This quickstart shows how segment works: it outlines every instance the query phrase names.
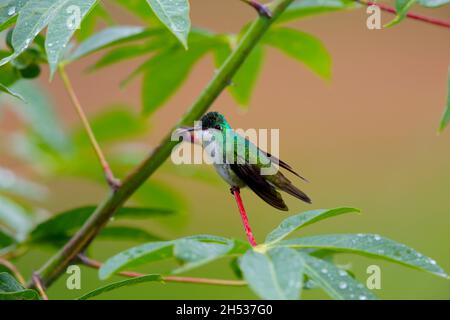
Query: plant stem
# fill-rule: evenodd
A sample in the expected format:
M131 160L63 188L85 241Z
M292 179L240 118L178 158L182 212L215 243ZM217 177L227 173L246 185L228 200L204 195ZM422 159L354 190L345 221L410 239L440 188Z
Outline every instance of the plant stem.
M166 282L186 283L199 284L217 285L230 286L244 286L248 284L245 281L233 280L216 279L204 278L191 277L169 276L162 276L161 279ZM81 262L86 266L93 268L98 269L102 266L101 262L94 260L82 254L78 255L78 257ZM141 277L146 275L144 274L135 272L127 271L122 271L117 274L126 277Z
M44 286L40 277L37 273L33 273L32 278L32 280L34 284L34 286L38 291L43 300L49 300L44 288Z
M7 260L0 258L0 265L2 265L11 271L12 273L19 282L23 285L27 284L26 283L24 278L18 269L14 264Z
M235 49L221 67L188 111L182 118L176 126L171 129L160 144L123 182L122 186L115 192L111 192L105 200L101 203L79 231L75 234L63 248L58 252L38 271L44 284L48 286L52 284L72 261L90 244L114 214L130 197L164 162L170 155L173 148L179 142L170 140L172 132L181 126L191 125L203 115L228 85L233 77L274 21L279 17L294 0L276 0L271 4L272 14L272 19L261 16L250 26Z
M107 181L110 187L115 191L120 187L120 181L114 177L113 173L106 159L91 127L87 117L81 105L69 78L67 74L63 65L59 66L59 72L62 80L67 91L87 133L92 146L101 165L105 175Z
M272 17L272 13L268 7L266 5L262 4L255 0L239 0L251 6L257 11L259 15L264 16L268 18L270 18Z
M407 13L406 17L416 20L439 26L450 28L450 22L445 21L435 18L424 16L418 14L412 13ZM397 13L396 9L393 8L387 5L379 3L372 1L359 0L355 0L355 1L364 5L370 6L374 5L378 6L381 10L391 13L395 14Z
M231 187L231 192L235 198L241 217L247 237L247 238L249 242L252 246L253 247L257 246L256 240L255 240L251 229L249 224L247 215L240 194L240 189L238 188L233 187L232 189Z

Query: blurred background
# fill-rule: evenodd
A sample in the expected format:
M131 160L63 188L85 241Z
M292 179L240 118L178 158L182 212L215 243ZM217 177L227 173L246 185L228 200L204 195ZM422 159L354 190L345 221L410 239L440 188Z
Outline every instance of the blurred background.
M437 136L438 123L445 105L447 76L450 59L449 30L409 19L391 29L367 30L365 8L315 16L290 23L293 27L317 36L330 52L333 60L333 75L331 81L325 81L295 61L274 50L269 50L250 104L247 109L238 106L227 92L223 93L211 109L222 112L234 128L280 128L280 157L310 180L309 184L294 180L314 201L310 206L286 195L289 213L277 211L245 189L242 194L256 239L261 240L288 215L312 209L348 206L361 208L362 216L345 216L325 221L302 230L302 234L371 232L379 234L406 244L436 260L446 271L450 273L450 169L450 129ZM148 119L141 115L140 81L135 81L121 90L120 82L143 61L137 59L92 73L85 70L102 55L95 55L69 66L68 71L81 102L91 119L109 110L126 113L131 120L110 122L107 128L123 132L120 142L109 143L107 131L102 138L108 158L117 157L133 166L154 147L191 104L214 74L213 58L209 54L196 65L187 82L165 106ZM177 211L174 215L139 222L140 226L167 239L197 234L209 234L246 239L236 206L226 184L218 179L211 168L204 165L197 168L175 167L168 162L129 203L169 205ZM56 213L84 205L100 203L107 191L106 184L89 180L90 175L102 176L93 152L88 148L74 161L64 162L61 174L46 175L47 170L39 164L40 158L26 152L29 162L17 161L20 134L27 131L23 118L9 109L0 108L0 166L9 168L45 186L48 190L34 202L45 210L41 214ZM351 265L358 278L365 283L367 265L376 264L382 268L382 289L375 293L384 299L450 299L450 287L448 282L440 278L386 262L341 254L337 262ZM183 284L146 284L106 293L102 298L157 299L251 299L256 297L249 289ZM237 1L209 0L191 0L193 25L219 32L238 32L243 25L254 18L254 12ZM46 70L39 84L49 92L63 131L72 132L75 138L85 142L78 118L58 76L49 84ZM102 284L95 271L83 268L82 291L68 291L65 286L66 274L48 291L50 297L73 298ZM133 246L136 242L99 240L92 246L91 255L102 261L123 249ZM18 260L18 266L27 276L50 257L54 248L35 249ZM225 278L234 278L227 261L219 261L188 274L195 276ZM450 20L448 8L433 10L415 8L415 12ZM118 21L128 24L139 24L117 7L108 6ZM169 263L139 267L139 271L150 273L168 269ZM306 299L327 298L321 291L313 289L303 293ZM393 15L382 12L383 23L389 21ZM87 173L87 179L77 175L80 170ZM119 178L126 173L118 171Z

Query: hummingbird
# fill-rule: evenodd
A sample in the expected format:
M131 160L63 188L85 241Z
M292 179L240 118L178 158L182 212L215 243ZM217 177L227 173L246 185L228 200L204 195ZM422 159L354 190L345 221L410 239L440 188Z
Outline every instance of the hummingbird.
M230 125L222 114L218 112L209 112L201 118L201 126L186 128L181 130L195 135L190 137L195 141L199 141L206 152L214 161L212 161L215 169L222 179L229 184L231 192L238 191L242 188L247 187L268 204L279 210L288 211L288 208L283 199L279 191L282 191L307 203L311 203L311 199L302 191L295 187L292 183L278 168L269 172L275 172L272 174L262 174L262 169L269 169L276 165L288 171L303 180L308 181L303 177L292 169L292 167L283 161L262 150L246 138L238 134Z

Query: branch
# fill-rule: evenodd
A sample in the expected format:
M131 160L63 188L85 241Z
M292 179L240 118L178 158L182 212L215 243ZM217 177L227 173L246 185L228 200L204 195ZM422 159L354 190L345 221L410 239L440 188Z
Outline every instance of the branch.
M44 285L40 277L37 273L33 273L32 277L32 281L34 285L34 286L38 291L43 300L49 300L44 288Z
M412 13L407 13L406 17L416 20L439 26L450 28L450 22L445 21L435 18L424 16L418 14ZM364 5L370 6L374 5L378 6L381 10L394 14L398 12L393 8L387 5L371 1L359 0L355 0L355 1Z
M58 252L38 271L44 284L48 286L52 284L66 268L71 261L90 244L114 214L130 197L164 162L170 155L173 148L178 142L171 141L171 133L182 125L191 125L203 115L228 85L230 81L236 73L270 26L286 9L294 0L276 0L271 4L272 18L261 16L252 24L240 41L238 45L191 107L178 124L170 130L158 147L124 180L122 185L116 192L112 192L98 207L81 229L74 235L64 247Z
M7 260L0 258L0 265L2 265L11 271L11 272L19 282L23 285L27 284L26 283L24 278L18 269L14 264Z
M162 276L161 279L166 282L184 283L199 284L217 285L230 286L245 286L248 284L244 281L232 280L214 279L206 278L188 277L170 276ZM81 262L86 266L96 269L98 269L102 266L101 262L91 259L83 254L79 254L78 257ZM134 272L126 271L122 271L117 274L126 277L140 277L145 276L145 274Z
M96 138L94 133L90 125L87 117L75 92L68 76L62 64L59 68L59 72L62 80L76 110L80 118L87 133L92 146L101 164L103 170L105 174L106 179L110 187L115 191L120 187L120 183L118 179L115 178L109 165Z

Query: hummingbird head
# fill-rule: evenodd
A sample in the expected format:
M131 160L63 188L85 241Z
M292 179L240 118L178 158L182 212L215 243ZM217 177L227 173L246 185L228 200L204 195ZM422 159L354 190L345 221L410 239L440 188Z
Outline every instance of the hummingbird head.
M200 119L202 123L202 130L214 129L216 130L223 131L231 128L230 126L223 115L218 112L210 112L206 114Z

